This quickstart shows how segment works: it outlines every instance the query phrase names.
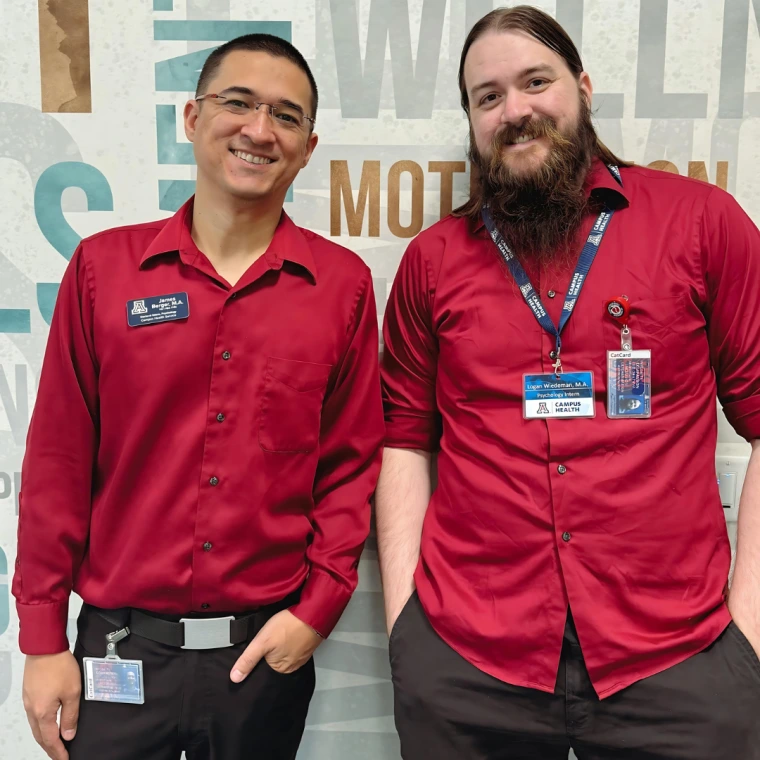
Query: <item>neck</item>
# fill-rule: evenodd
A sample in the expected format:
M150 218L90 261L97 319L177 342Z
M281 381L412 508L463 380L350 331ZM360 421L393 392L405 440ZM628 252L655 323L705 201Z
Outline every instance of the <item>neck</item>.
M232 198L228 195L222 198L198 178L194 203L191 236L198 247L213 264L224 262L240 262L249 264L265 252L273 237L281 216L283 199L278 197L269 197L253 200Z

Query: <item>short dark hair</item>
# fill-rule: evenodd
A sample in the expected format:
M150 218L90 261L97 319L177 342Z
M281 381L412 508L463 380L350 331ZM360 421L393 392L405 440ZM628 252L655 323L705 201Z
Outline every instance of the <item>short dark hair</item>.
M304 72L310 84L312 93L312 110L311 117L315 119L318 105L318 90L316 82L308 64L301 53L289 42L277 36L261 33L255 33L238 37L227 42L214 50L208 57L201 70L196 90L196 97L204 94L209 82L216 74L222 62L227 55L235 51L263 52L275 57L285 58L293 63Z

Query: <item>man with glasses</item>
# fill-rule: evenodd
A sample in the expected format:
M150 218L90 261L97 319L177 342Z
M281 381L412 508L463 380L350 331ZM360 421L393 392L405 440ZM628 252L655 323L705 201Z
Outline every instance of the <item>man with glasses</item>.
M313 651L336 624L356 585L358 560L369 525L369 501L379 470L383 428L377 361L377 322L370 270L357 256L295 225L282 210L285 194L316 148L317 87L305 60L291 44L269 35L249 35L227 43L211 54L202 70L195 98L184 107L184 125L198 164L196 194L170 219L106 231L83 241L71 261L60 288L24 459L17 566L13 588L18 604L21 650L27 654L23 699L35 738L53 759L154 760L261 757L270 760L295 758L314 684ZM84 599L73 657L65 634L71 590ZM134 682L124 687L125 669Z

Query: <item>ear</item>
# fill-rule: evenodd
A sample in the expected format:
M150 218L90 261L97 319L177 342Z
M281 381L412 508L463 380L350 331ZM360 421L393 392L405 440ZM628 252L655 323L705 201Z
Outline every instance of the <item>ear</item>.
M305 168L308 164L313 153L317 145L318 141L318 135L313 132L309 136L307 142L304 156L301 168Z
M584 98L588 105L589 109L591 108L593 89L589 74L583 70L579 77L579 87Z
M189 100L184 107L183 116L185 135L190 142L194 142L194 137L196 130L196 123L199 117L199 103L194 100Z

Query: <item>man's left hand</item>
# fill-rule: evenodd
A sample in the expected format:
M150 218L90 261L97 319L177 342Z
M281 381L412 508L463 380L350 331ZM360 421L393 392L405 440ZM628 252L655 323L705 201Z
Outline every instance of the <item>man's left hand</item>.
M240 682L246 678L263 657L269 666L277 672L285 674L294 672L307 662L323 639L309 626L287 610L283 610L272 617L262 628L249 645L233 667L230 678L234 682Z

